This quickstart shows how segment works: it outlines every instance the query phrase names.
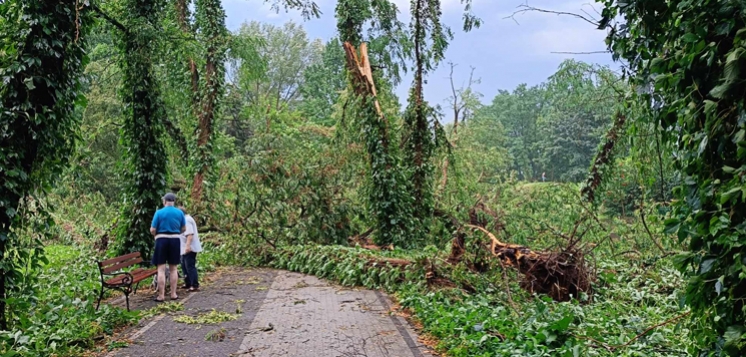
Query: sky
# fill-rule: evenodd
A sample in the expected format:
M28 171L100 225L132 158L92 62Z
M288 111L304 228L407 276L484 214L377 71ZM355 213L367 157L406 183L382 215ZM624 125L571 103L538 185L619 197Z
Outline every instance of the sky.
M473 0L473 12L484 21L482 26L467 33L462 31L462 20L463 8L460 0L442 0L443 23L452 29L454 36L446 53L446 60L428 75L424 98L432 104L447 106L447 100L451 93L448 62L455 63L454 80L456 88L467 84L471 67L475 67L474 77L481 82L471 87L483 95L482 102L489 103L499 90L511 90L522 83L533 85L539 84L555 72L562 61L568 58L615 67L609 53L593 54L560 54L555 52L592 52L605 50L605 32L578 18L544 13L526 12L510 18L523 3L538 8L582 14L587 13L597 18L601 8L591 0L517 0ZM336 35L336 22L334 18L335 0L315 0L322 13L320 18L304 21L297 10L274 12L263 0L222 0L227 14L227 25L230 30L237 30L242 23L254 20L280 25L291 20L303 24L310 39L320 38L325 41ZM400 101L405 101L413 77L409 74L403 77L397 91ZM399 6L401 20L408 23L410 0L391 0Z

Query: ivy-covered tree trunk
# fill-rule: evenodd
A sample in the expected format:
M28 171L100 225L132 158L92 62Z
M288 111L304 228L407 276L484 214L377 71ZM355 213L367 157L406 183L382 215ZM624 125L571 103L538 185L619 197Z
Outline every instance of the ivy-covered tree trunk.
M412 12L415 69L413 86L410 91L407 108L404 117L406 141L405 152L405 164L409 167L410 183L410 195L412 199L414 217L416 225L414 229L416 235L424 235L427 224L424 220L431 216L433 207L432 196L432 181L433 167L430 161L434 142L432 133L429 129L426 104L423 95L423 85L425 70L423 47L426 35L423 21L427 15L423 13L423 2L428 0L414 0Z
M197 28L207 44L206 61L204 75L204 86L201 98L201 109L199 113L197 148L196 173L194 177L191 194L192 202L198 209L202 208L202 202L204 191L204 179L213 163L212 146L213 129L219 98L222 97L225 71L224 66L226 50L227 30L225 26L225 13L219 0L196 0L196 24Z
M153 238L149 231L152 216L161 204L161 196L165 193L167 172L167 156L163 142L165 114L153 68L154 47L158 39L158 24L163 4L160 0L125 0L124 22L126 31L119 32L118 45L121 57L122 79L123 84L121 91L126 110L122 130L122 141L127 149L128 168L125 176L130 187L128 191L123 212L126 224L120 226L118 247L120 253L140 251L148 261L153 247Z
M7 311L6 300L14 285L14 278L22 267L17 266L19 262L6 256L8 250L12 248L14 238L12 229L17 227L19 218L17 210L21 200L30 194L44 191L66 163L74 147L75 130L79 124L74 112L77 101L84 55L82 44L88 21L87 8L74 0L45 1L41 0L20 0L5 5L0 11L0 15L9 21L0 27L0 46L7 55L0 59L0 77L5 80L0 92L0 329L7 330Z
M405 138L405 162L409 171L410 195L412 199L415 238L425 238L429 225L429 220L432 216L434 204L433 199L433 173L434 169L432 158L436 144L435 139L436 134L430 124L429 118L434 113L424 98L423 89L425 73L434 68L437 63L443 59L445 49L451 36L450 31L441 25L440 20L441 13L440 6L440 0L413 0L411 9L414 59L415 63L414 72L414 80L408 100L408 106L404 114Z

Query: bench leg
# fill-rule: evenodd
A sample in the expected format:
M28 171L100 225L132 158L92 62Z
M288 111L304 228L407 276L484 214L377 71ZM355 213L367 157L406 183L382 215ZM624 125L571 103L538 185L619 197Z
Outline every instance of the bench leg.
M129 293L130 293L129 289L124 291L126 300L126 303L127 311L130 311L129 300Z
M135 285L134 289L133 294L136 294L137 292L137 290L139 286L140 282L139 282Z
M96 310L98 310L99 309L100 303L103 297L104 288L102 284L100 291L99 298L97 303Z

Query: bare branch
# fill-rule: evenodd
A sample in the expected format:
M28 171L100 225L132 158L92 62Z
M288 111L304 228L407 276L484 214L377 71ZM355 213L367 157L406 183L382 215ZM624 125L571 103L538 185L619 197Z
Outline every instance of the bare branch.
M114 26L120 30L125 33L128 33L128 29L121 23L103 11L97 6L96 5L92 5L91 7L94 12L98 13L101 17Z
M565 54L582 55L601 54L607 53L611 53L611 51L605 50L601 51L595 51L579 52L575 52L559 51L551 52L549 53L556 54Z
M527 3L518 6L516 11L511 15L504 18L505 19L512 19L518 24L519 24L515 17L518 15L529 12L536 12L567 16L575 17L584 21L592 25L597 28L600 26L600 23L585 16L579 14L568 12L549 10L538 8L531 6Z

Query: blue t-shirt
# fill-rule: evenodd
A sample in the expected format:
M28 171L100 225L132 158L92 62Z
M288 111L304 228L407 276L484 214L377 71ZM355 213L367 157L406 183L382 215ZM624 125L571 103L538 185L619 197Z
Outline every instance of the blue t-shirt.
M172 206L167 206L160 209L154 215L151 225L156 230L156 234L181 234L181 227L186 226L185 216L181 210Z

